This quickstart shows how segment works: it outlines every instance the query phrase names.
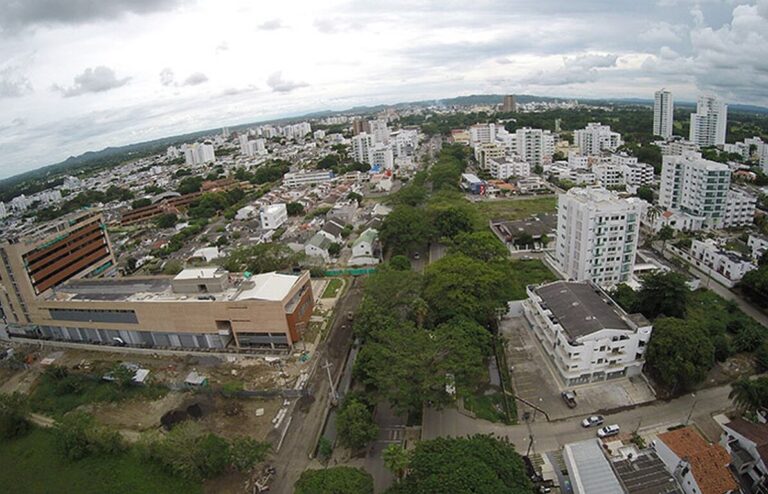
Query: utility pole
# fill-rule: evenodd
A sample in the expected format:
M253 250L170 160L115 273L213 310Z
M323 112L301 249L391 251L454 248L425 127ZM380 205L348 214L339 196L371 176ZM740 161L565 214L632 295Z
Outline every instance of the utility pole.
M322 367L326 369L329 382L330 386L331 400L332 404L334 405L338 404L338 396L333 379L331 375L330 369L332 365L326 358L325 365Z
M689 411L688 415L686 419L685 424L687 426L689 422L696 404L697 404L698 400L696 397L695 393L690 394L694 399L693 403Z

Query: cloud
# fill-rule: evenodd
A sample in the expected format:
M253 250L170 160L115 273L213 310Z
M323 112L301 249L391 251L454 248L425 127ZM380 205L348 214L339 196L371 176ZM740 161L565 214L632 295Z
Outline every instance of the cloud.
M208 81L208 77L204 73L200 72L195 72L188 76L181 85L186 86L195 86L204 83Z
M597 54L585 54L573 57L564 57L564 63L565 67L571 69L589 70L595 68L602 68L615 67L618 56L614 54L607 54L603 55Z
M18 72L20 71L15 67L6 67L0 70L0 98L13 98L23 96L32 92L32 86L28 78Z
M230 48L228 42L224 41L222 41L215 49L215 50L218 54L218 52L228 51Z
M78 75L74 78L74 85L69 87L64 87L54 84L53 89L62 93L64 97L73 97L88 93L96 93L105 92L125 85L130 80L130 76L120 79L117 78L114 71L110 68L105 66L98 66L94 68L87 68L82 74Z
M267 84L274 92L287 93L299 88L308 86L306 82L291 81L283 79L281 70L271 74L267 80Z
M170 86L174 85L174 72L169 68L165 68L159 73L161 84L164 86Z
M258 25L256 29L261 30L268 31L281 29L286 27L278 17L274 19L268 20Z
M364 23L361 19L334 17L336 18L320 18L315 20L313 24L316 29L321 32L327 34L337 34L345 31L361 29L364 25Z
M0 0L0 27L4 31L12 31L38 25L67 24L73 25L98 20L112 20L127 13L140 14L171 10L188 0L70 0L66 1L50 0Z

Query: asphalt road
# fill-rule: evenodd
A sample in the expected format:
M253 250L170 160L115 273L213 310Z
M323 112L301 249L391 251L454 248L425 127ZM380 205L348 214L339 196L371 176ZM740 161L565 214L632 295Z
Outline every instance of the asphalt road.
M293 407L290 426L280 449L271 461L278 471L271 485L271 492L288 494L293 492L293 486L301 474L310 464L315 444L323 424L330 401L330 389L326 370L322 367L327 359L332 365L331 370L335 383L339 382L345 360L353 342L352 328L346 317L347 311L355 312L363 296L362 282L355 276L350 288L336 304L336 315L330 334L318 349L314 357L316 361L312 374L308 382L307 389L311 391L311 396L300 399Z
M533 440L532 453L540 453L562 449L565 444L597 436L595 430L582 428L580 424L581 419L591 414L589 410L584 410L584 416L552 422L548 422L538 415L533 423L507 426L467 417L452 408L443 410L425 409L422 433L423 440L447 436L459 437L479 433L491 433L499 437L506 437L516 446L519 452L524 453L528 451L531 436ZM701 420L708 419L711 415L725 411L732 407L729 397L730 384L699 391L694 395L690 394L666 402L660 401L647 405L605 416L605 424L618 424L622 430L622 434L629 434L637 430L640 435L661 430L674 425Z

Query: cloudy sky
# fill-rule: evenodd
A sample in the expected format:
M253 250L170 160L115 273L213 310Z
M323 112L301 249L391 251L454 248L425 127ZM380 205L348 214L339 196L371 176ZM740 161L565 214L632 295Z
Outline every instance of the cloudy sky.
M0 0L0 179L83 152L203 129L326 109L483 93L516 93L576 97L651 97L653 90L666 86L681 100L693 100L700 91L718 94L731 103L768 104L768 0L441 0L322 0L267 2L224 0Z

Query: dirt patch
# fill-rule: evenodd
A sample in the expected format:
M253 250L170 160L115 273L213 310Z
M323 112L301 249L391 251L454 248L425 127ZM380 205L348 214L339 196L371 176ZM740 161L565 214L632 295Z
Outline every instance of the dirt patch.
M724 362L718 363L710 370L705 381L698 387L703 388L714 387L732 382L742 377L752 375L756 373L756 369L753 356L749 354L738 354L729 358Z
M169 411L181 406L188 397L188 393L169 392L166 396L158 400L148 402L140 400L116 403L107 403L82 407L93 414L100 423L122 429L129 429L139 431L154 429L160 426L161 417Z
M283 398L263 399L246 399L226 398L216 395L213 399L213 406L209 413L205 413L199 420L200 424L210 431L228 438L234 438L238 436L246 435L259 440L265 440L270 432L274 430L272 420L283 405ZM229 415L233 407L226 405L236 403L242 407L237 415ZM257 416L257 410L263 409L262 416Z

